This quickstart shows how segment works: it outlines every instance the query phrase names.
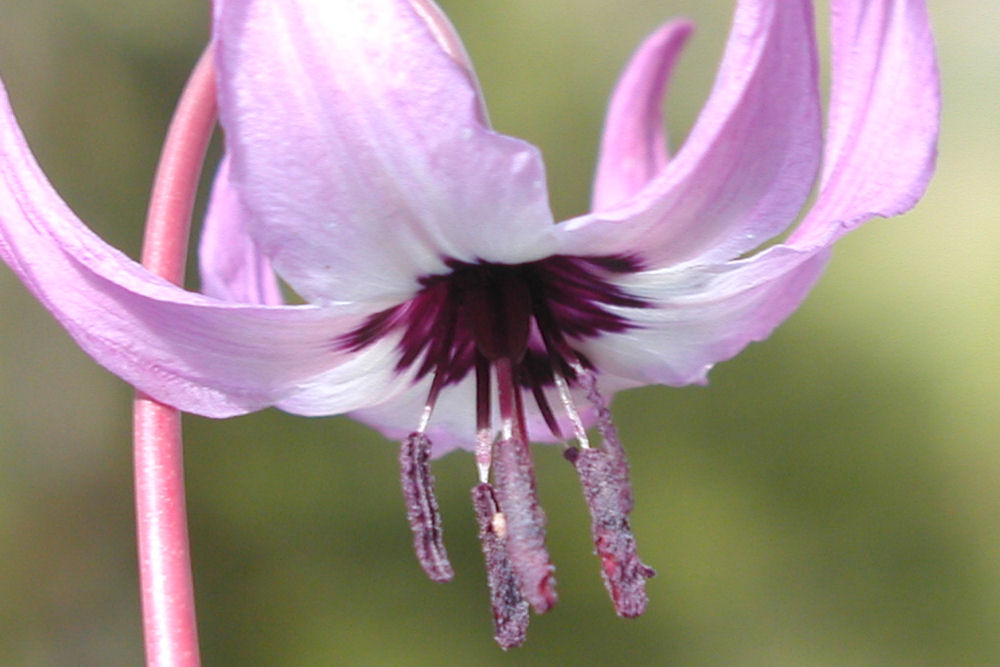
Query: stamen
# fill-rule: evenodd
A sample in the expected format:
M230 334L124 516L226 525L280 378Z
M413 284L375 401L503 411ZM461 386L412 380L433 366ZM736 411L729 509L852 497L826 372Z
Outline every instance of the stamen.
M592 534L597 554L602 562L602 576L618 614L624 617L640 616L645 610L648 600L645 590L645 579L655 575L655 571L640 561L628 517L634 505L627 460L606 403L597 388L594 373L577 362L572 365L580 385L587 393L587 397L597 412L597 425L603 441L601 450L567 450L566 458L572 462L579 475L592 520Z
M655 571L641 562L628 518L632 505L632 495L625 469L608 452L594 449L584 450L569 448L565 457L572 462L578 472L592 520L592 534L597 555L601 558L603 580L619 615L626 617L637 617L645 611L648 600L645 590L645 579L655 575Z
M475 455L480 483L487 483L492 459L492 450L493 432L491 426L491 370L488 360L481 354L477 353L475 362L476 380L477 441Z
M428 402L423 409L417 427L416 432L421 434L425 433L430 421L433 411L433 403Z
M512 361L508 358L500 358L495 361L494 365L497 376L498 399L501 415L501 423L504 439L516 439L523 442L527 442L527 435L525 431L523 408L521 401L521 391L515 377L515 371Z
M494 470L499 505L506 519L507 541L507 552L521 585L521 592L537 613L543 613L551 608L557 600L553 570L545 544L545 515L538 501L536 484L530 451L526 442L515 439L504 439L497 443Z
M492 447L493 435L489 429L481 429L477 431L475 456L479 480L482 484L488 481L489 472L492 462Z
M611 413L605 400L598 390L596 377L593 371L587 368L578 361L571 362L571 367L575 374L577 383L585 390L588 400L595 409L597 417L597 424L598 430L602 437L604 448L615 455L625 467L627 479L627 466L624 449L618 438L616 429L613 423Z
M527 603L523 598L506 546L505 518L498 508L492 487L486 483L481 483L472 489L472 497L479 527L479 535L485 560L494 621L495 639L502 648L506 649L521 645L525 640L529 620Z
M501 422L501 436L500 436L502 440L509 440L513 438L513 419L508 418L504 418Z
M559 393L562 404L573 426L575 436L581 448L586 449L590 448L589 438L586 431L586 428L574 402L567 383L561 373L555 371L553 375L556 386Z
M433 581L442 582L451 580L454 574L443 543L442 524L438 504L433 490L434 480L429 466L431 442L423 432L413 432L403 441L399 455L402 489L408 517L414 537L414 549L418 560L426 573Z

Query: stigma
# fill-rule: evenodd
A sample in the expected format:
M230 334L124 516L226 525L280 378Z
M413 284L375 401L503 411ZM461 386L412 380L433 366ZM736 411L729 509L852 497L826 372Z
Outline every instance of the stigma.
M403 494L418 561L432 581L449 581L454 575L443 543L443 527L430 469L431 441L426 434L439 394L474 373L476 389L476 432L468 435L474 446L478 481L471 492L486 566L497 642L505 649L522 644L526 637L529 607L539 614L550 610L557 601L553 566L545 544L545 514L539 503L525 410L526 402L532 402L554 438L565 443L565 454L578 473L591 518L591 531L604 582L619 616L634 617L644 613L647 603L644 581L656 573L639 559L629 520L633 502L628 465L590 359L581 351L588 339L629 330L633 325L619 313L649 306L612 283L610 277L640 269L629 258L552 256L535 262L516 264L446 262L449 272L420 278L420 290L408 301L374 315L341 343L356 351L386 337L396 336L399 355L397 371L412 373L415 382L431 376L427 399L417 427L402 443L399 456ZM595 416L601 445L592 447L581 407ZM571 424L572 436L563 433L560 424Z

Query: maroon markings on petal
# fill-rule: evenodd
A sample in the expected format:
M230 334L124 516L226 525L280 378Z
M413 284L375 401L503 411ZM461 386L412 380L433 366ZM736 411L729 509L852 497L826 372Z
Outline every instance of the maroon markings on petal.
M525 640L529 620L527 603L522 597L519 584L506 549L506 531L505 516L499 511L492 487L486 483L481 483L472 489L472 497L479 527L479 535L485 560L494 621L495 639L502 648L506 649L521 645Z
M499 505L506 519L507 549L512 564L520 582L522 593L537 613L545 613L557 602L552 565L545 544L545 515L539 504L531 454L527 443L519 439L503 439L496 445L494 456L494 471Z
M632 508L632 494L624 461L606 451L591 449L580 450L572 448L566 451L566 458L572 462L579 475L592 521L592 534L597 554L601 560L603 579L618 614L624 617L637 617L645 611L648 600L645 590L645 579L655 575L655 571L641 562L637 553L636 542L627 516Z
M432 581L443 582L451 580L454 574L443 543L442 523L433 487L434 483L429 464L431 445L430 440L422 433L414 432L403 441L399 454L402 488L409 521L414 537L414 549L419 562Z
M557 420L544 390L543 382L534 372L535 367L526 363L521 366L522 375L526 377L526 383L530 388L537 407L551 434L558 440L563 440L563 436L561 428Z
M445 385L459 382L474 369L477 355L491 360L506 357L516 364L532 365L532 372L520 380L549 387L555 370L567 376L569 364L577 360L571 354L574 343L612 332L626 331L636 326L615 308L645 309L651 305L614 284L614 276L641 270L637 261L628 257L571 257L558 255L523 264L469 263L445 258L448 273L419 277L420 290L408 300L367 317L364 324L336 341L337 346L350 351L359 351L389 336L398 337L398 371L413 370L416 380L435 372ZM560 342L557 346L543 342L543 338ZM443 328L440 323L454 322Z

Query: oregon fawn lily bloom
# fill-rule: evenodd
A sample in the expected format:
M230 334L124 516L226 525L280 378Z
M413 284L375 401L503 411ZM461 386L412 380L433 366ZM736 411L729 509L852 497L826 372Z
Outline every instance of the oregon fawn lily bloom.
M88 353L114 373L163 404L200 415L226 417L273 406L302 415L350 414L400 440L403 490L418 559L433 580L451 579L428 460L459 446L474 451L478 477L473 493L492 596L497 641L507 648L524 640L529 606L544 613L556 600L528 441L576 441L565 453L579 474L605 582L619 615L636 616L646 608L645 579L654 573L639 558L629 524L632 498L627 465L606 405L612 393L634 385L703 383L711 366L766 336L799 305L823 269L835 240L873 216L893 216L911 207L923 192L933 168L939 104L935 58L923 0L832 0L832 89L823 130L811 1L741 0L713 91L682 148L668 158L661 116L661 97L691 25L668 22L640 46L611 99L594 189L593 212L556 224L549 209L542 159L534 146L491 130L473 70L457 36L431 0L216 0L214 54L226 154L216 181L201 247L204 294L188 292L154 276L89 232L52 190L24 143L4 96L0 110L0 255ZM786 239L758 251L795 221L818 179L817 200ZM275 272L308 303L283 306ZM591 442L586 427L596 424L601 442Z

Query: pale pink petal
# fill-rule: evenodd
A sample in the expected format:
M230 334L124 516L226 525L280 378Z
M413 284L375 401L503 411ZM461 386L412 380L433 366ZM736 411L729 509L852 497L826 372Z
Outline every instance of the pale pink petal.
M388 401L400 400L410 403L423 402L426 398L426 388L415 386L412 372L400 372L397 368L400 341L398 336L390 336L377 341L358 351L352 351L335 365L325 368L316 368L313 376L297 384L295 392L275 402L276 406L288 412L308 416L323 416L342 412L345 410L330 410L331 406L350 405L349 411L374 406L379 406ZM410 433L416 426L416 421L406 421ZM404 415L397 415L398 425L403 425Z
M478 92L466 68L441 46L432 26L405 0L247 0L217 4L215 34L220 86L220 114L232 163L233 180L250 215L250 232L281 276L309 301L368 300L392 304L413 294L420 276L446 272L444 258L515 263L551 255L554 243L543 169L537 150L527 143L491 132L480 117Z
M663 384L678 386L706 381L708 372L715 363L732 358L748 344L765 338L798 307L820 275L828 257L826 250L802 251L779 245L752 258L717 265L685 266L641 273L615 282L633 295L648 301L652 307L644 309L610 309L627 317L635 328L622 333L608 335L585 342L581 349L602 373L629 381L632 385Z
M470 374L461 381L443 389L437 401L427 432L432 444L432 456L436 458L457 448L473 450L477 442L475 374ZM417 428L426 402L431 381L429 376L407 392L398 394L389 400L351 412L351 417L377 429L389 439L401 440Z
M247 215L229 179L229 160L224 158L217 173L202 230L199 248L199 258L202 292L209 296L228 301L251 304L281 305L284 301L275 275L267 258L262 255L246 228Z
M835 0L832 4L832 84L828 134L821 191L812 211L788 241L800 247L830 241L874 216L894 216L912 207L925 190L934 168L941 101L937 62L924 0Z
M788 240L748 259L718 264L690 264L642 273L616 281L620 287L654 304L653 308L623 313L638 327L628 332L591 341L584 349L602 370L638 384L654 382L678 385L702 381L713 364L736 355L747 343L764 338L802 302L829 256L829 247L839 236L874 216L896 215L911 207L924 191L933 170L940 110L940 97L936 61L924 3L920 0L840 0L833 3L833 88L830 115L830 134L823 179L815 206Z
M712 94L681 150L645 189L622 206L575 219L562 226L566 232L562 253L591 255L597 247L602 253L634 255L651 269L694 259L701 261L729 259L760 244L789 225L806 200L818 170L821 141L819 96L817 88L817 61L810 2L803 0L743 0L737 8L734 25Z
M668 161L667 142L663 118L663 98L673 70L693 27L689 21L675 20L664 25L644 41L632 58L616 87L610 101L594 185L592 207L596 211L603 211L619 205L637 193L663 170Z
M183 290L156 277L94 235L74 215L52 189L27 148L8 103L5 91L0 87L0 256L82 347L103 366L157 400L189 412L215 417L244 413L293 398L322 374L327 382L350 384L352 392L343 392L325 406L329 415L384 399L403 388L395 374L369 376L358 382L357 373L369 370L351 365L355 357L338 344L339 337L362 324L369 313L347 304L335 308L254 306L223 302ZM396 360L385 353L380 367L392 368ZM368 367L378 364L368 358Z
M475 89L478 105L477 112L481 122L485 125L489 125L488 116L481 90L470 58L459 35L451 22L434 0L408 0L417 14L426 24L430 30L432 35L442 49L464 70L467 77Z

